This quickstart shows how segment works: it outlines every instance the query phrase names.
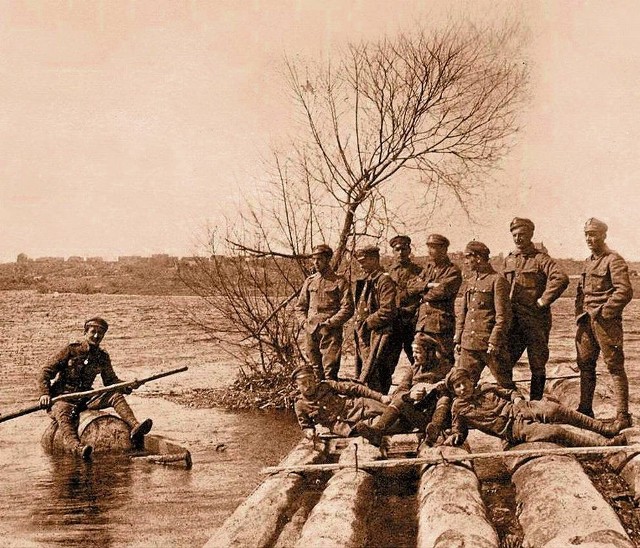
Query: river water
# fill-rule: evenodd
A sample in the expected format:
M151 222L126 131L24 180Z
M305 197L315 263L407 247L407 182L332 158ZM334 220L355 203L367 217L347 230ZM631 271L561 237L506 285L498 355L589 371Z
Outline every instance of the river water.
M35 379L44 360L67 342L81 336L83 319L99 313L112 324L102 345L109 351L115 368L121 379L134 379L187 364L189 371L145 385L127 398L139 418L153 417L154 432L181 442L191 450L194 463L191 470L144 463L131 463L98 455L89 464L74 458L49 456L39 447L40 438L50 419L41 411L0 424L0 546L201 546L260 480L260 468L277 463L299 439L299 431L291 414L259 412L233 413L215 409L196 409L175 404L162 396L199 387L222 386L233 378L236 366L195 328L185 324L182 309L198 310L202 305L197 298L101 295L45 295L29 292L1 292L0 297L0 414L31 405L38 400Z
M260 412L241 413L181 406L164 397L194 388L223 386L233 378L235 365L214 343L184 321L185 308L192 314L209 314L198 298L103 295L43 295L31 292L0 292L0 413L29 405L38 400L35 379L44 360L68 341L81 336L83 319L98 313L112 323L103 345L110 353L117 373L124 379L141 378L157 372L187 365L190 371L144 385L128 399L139 418L153 417L154 431L185 444L192 452L194 464L191 470L113 460L99 455L89 464L73 458L51 457L40 448L39 439L49 420L42 411L0 424L0 546L172 546L201 546L261 480L260 468L277 463L299 439L299 431L291 414ZM552 332L550 371L571 372L574 360L572 299L562 298L554 307L554 328ZM625 311L625 344L633 410L638 420L640 409L640 301L633 301ZM598 396L605 413L612 410L605 391ZM527 377L526 366L521 366L516 376Z

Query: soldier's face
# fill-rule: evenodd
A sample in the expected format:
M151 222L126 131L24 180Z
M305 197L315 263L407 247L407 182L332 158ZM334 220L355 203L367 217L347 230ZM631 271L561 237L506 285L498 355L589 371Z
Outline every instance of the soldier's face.
M606 237L606 233L599 231L590 230L585 232L585 240L589 249L593 252L598 252L604 248L604 244Z
M470 270L475 271L479 270L480 268L485 262L483 258L479 256L472 253L467 253L469 254L465 254L464 260L466 265Z
M433 244L427 244L427 247L429 258L435 261L442 259L447 255L447 247L443 245Z
M312 256L312 263L316 271L322 273L326 272L329 268L330 260L329 256L325 254L320 254Z
M85 332L85 340L92 346L99 346L105 334L104 330L96 326L88 326Z
M523 227L518 227L512 230L512 234L513 240L517 248L524 248L530 245L532 240L533 235L533 231L526 227L522 226Z
M375 255L366 255L357 258L359 264L362 269L365 273L370 273L375 271L379 266L379 257Z
M315 379L312 375L305 375L302 377L298 377L296 380L297 387L300 393L305 397L313 397L316 391L317 383Z
M398 245L393 247L393 253L395 258L400 261L404 261L408 259L410 255L411 251L411 247L406 245Z
M469 399L473 395L474 387L474 383L470 378L466 377L462 377L453 383L453 389L456 397L463 399Z

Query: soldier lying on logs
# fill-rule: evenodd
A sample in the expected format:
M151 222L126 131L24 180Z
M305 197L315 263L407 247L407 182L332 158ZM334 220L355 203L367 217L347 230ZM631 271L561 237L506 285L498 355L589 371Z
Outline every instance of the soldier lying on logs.
M296 416L305 436L309 439L314 439L316 425L326 426L334 434L345 437L354 436L363 436L373 444L379 446L385 433L407 432L418 427L422 432L431 418L428 409L423 412L415 409L411 403L405 402L397 407L391 405L392 397L375 391L359 383L348 381L317 381L311 368L299 367L293 373L300 394L295 403Z
M454 368L448 375L445 382L448 388L455 396L452 403L452 425L451 434L444 442L448 445L461 445L466 438L469 428L475 428L489 435L498 437L512 444L545 441L573 447L606 446L626 445L626 438L615 423L608 423L589 417L560 404L548 400L526 401L519 391L492 385L479 385L477 388L468 371L461 368ZM566 425L577 427L583 430L569 429Z

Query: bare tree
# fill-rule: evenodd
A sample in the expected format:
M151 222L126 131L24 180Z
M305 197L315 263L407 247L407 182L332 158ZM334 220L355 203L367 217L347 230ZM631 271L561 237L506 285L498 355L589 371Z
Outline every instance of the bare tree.
M451 26L445 29L350 46L336 65L327 64L313 70L288 61L287 70L290 87L303 114L307 138L294 147L301 178L321 186L342 211L334 263L341 264L349 242L371 227L376 220L389 223L388 211L384 207L385 185L399 179L425 183L422 193L434 196L440 187L446 187L464 208L470 193L508 149L510 136L516 131L516 116L526 81L526 71L514 47L518 34L514 27L505 27L500 31L467 26Z
M363 236L379 239L392 224L404 222L403 213L390 207L386 197L395 184L419 189L423 202L436 199L444 189L465 208L471 195L510 147L527 73L513 46L519 34L512 28L480 29L466 25L349 46L336 63L311 67L286 60L286 75L300 114L301 132L285 153L275 153L269 180L256 198L247 200L246 209L225 236L224 243L231 257L212 259L198 276L191 272L182 276L198 293L210 299L211 306L230 321L230 342L241 340L249 354L257 350L260 373L273 373L274 364L289 369L302 356L297 344L297 332L289 306L308 270L304 259L315 243L335 241L333 264L338 269L349 268L349 252Z

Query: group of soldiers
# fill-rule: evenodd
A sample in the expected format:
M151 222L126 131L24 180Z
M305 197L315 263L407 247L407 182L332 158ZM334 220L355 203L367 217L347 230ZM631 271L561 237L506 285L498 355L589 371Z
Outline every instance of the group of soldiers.
M436 383L445 379L450 396L456 396L455 383L465 376L474 387L487 366L503 396L492 395L493 399L516 393L512 370L526 349L531 375L528 407L537 408L534 402L543 398L549 354L549 336L552 324L551 306L562 294L570 283L567 275L551 257L532 243L535 226L530 219L516 218L509 224L515 247L504 260L501 274L490 263L490 249L475 239L466 245L463 258L468 271L465 281L459 268L448 256L449 239L437 233L427 237L428 261L420 266L411 259L411 238L400 234L389 241L395 260L387 273L381 266L379 247L369 246L357 249L354 255L364 273L352 290L349 281L331 268L332 248L323 244L311 250L315 272L305 280L295 307L305 334L308 369L296 372L313 384L322 381L335 388L342 385L348 396L376 400L383 406L373 414L380 415L394 407L393 420L400 415L423 431L438 410L437 398L432 399L426 421L406 402L417 402L415 387L421 383ZM563 408L562 417L571 424L612 435L631 425L628 382L624 367L622 311L633 295L626 261L606 245L607 224L592 217L584 226L585 241L591 253L584 264L575 299L577 364L580 372L580 401L577 413ZM596 382L596 363L601 351L612 380L617 415L610 429L584 421L594 418L593 401ZM344 324L353 316L357 380L360 386L347 388L338 381ZM372 436L369 426L359 420L360 433ZM403 350L409 363L396 368ZM456 314L455 302L459 292L462 298ZM455 362L455 378L450 377Z

